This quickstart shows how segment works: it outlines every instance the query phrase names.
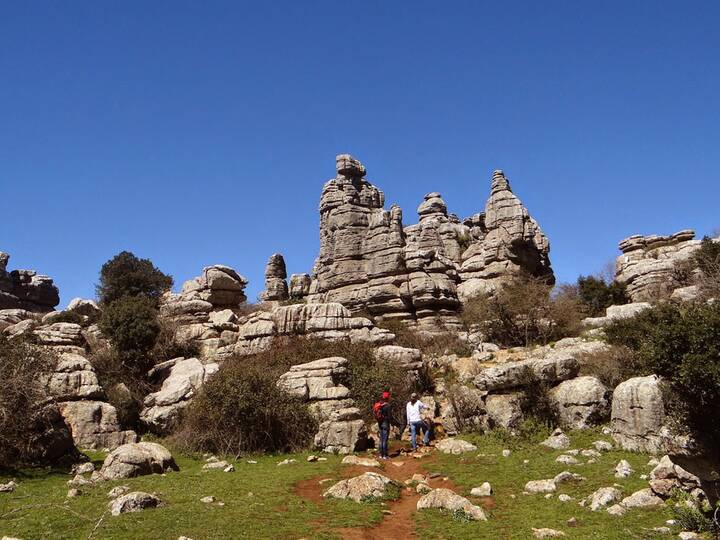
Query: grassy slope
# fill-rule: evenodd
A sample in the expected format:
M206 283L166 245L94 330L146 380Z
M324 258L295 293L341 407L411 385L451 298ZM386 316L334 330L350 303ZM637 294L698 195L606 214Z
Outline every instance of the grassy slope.
M236 463L236 472L201 471L201 460L179 456L180 473L138 478L82 488L83 496L66 501L68 475L64 472L32 471L27 477L17 477L21 485L14 494L0 494L0 535L18 536L26 540L38 538L86 538L105 509L108 501L106 494L113 486L125 484L136 490L156 492L167 505L162 508L116 517L106 516L94 537L102 539L175 539L183 534L196 540L220 538L337 538L332 531L341 527L366 526L382 519L381 503L356 504L344 501L311 502L302 500L293 493L293 485L303 479L315 477L340 478L340 457L330 456L327 462L307 463L301 453L296 464L279 468L276 464L287 456L259 456L254 466L242 460ZM468 436L480 449L463 457L439 455L431 468L449 477L464 495L485 480L493 484L493 506L488 522L462 523L439 511L424 511L416 514L417 529L422 538L450 538L525 539L531 537L531 527L550 527L565 531L569 538L614 540L658 537L645 529L660 526L671 516L669 509L631 510L621 518L579 507L576 502L600 487L621 484L626 495L648 486L639 476L649 472L647 455L616 451L606 453L593 465L565 466L554 461L561 452L538 446L536 442L521 443L496 436ZM588 478L584 482L562 485L554 497L547 501L543 495L522 495L522 488L528 480L552 477L563 470L578 472ZM570 433L574 448L587 448L596 439L610 440L596 431ZM637 472L627 479L615 479L613 469L620 459L627 459ZM209 494L226 503L224 507L203 504L198 499ZM560 492L575 497L573 502L561 503L556 498ZM501 451L510 447L514 452L509 458L502 458ZM573 516L579 525L571 529L565 522ZM9 478L0 475L0 482Z

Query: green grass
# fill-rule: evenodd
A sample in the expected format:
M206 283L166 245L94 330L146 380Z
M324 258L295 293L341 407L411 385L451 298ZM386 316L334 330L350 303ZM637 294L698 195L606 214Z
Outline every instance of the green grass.
M339 479L340 457L330 456L327 462L307 463L305 453L289 456L268 456L252 457L259 463L250 465L244 460L234 462L236 472L202 471L203 460L175 455L180 471L81 487L82 496L66 500L68 471L33 470L14 474L20 485L13 494L0 494L0 535L17 536L24 540L39 539L86 539L105 511L109 500L105 494L113 487L127 484L131 489L156 493L166 505L160 508L114 517L107 514L93 537L99 539L175 539L184 535L196 540L228 538L339 538L330 531L337 528L361 526L381 521L381 502L359 505L350 501L330 500L318 504L303 500L292 492L294 485L301 480L318 476ZM225 503L224 507L200 503L200 499L208 494ZM299 462L278 468L277 463L287 457L295 457ZM0 483L14 477L0 475Z
M622 517L612 516L603 511L593 512L578 505L578 501L601 487L621 485L624 496L649 486L647 482L639 477L650 472L647 455L620 451L604 452L596 463L570 466L554 462L563 452L539 446L536 440L524 443L516 441L512 444L500 434L487 436L467 436L463 438L477 444L478 450L463 457L439 455L435 467L454 482L460 494L469 497L470 489L487 480L492 486L494 507L488 509L489 521L465 523L439 511L426 511L416 514L416 522L421 538L494 539L532 539L532 528L548 527L565 532L569 538L615 540L657 538L658 534L645 529L662 526L673 516L669 507L649 510L637 509L630 510ZM550 500L541 495L522 495L526 481L550 478L565 470L578 473L588 479L584 481L562 484ZM594 440L612 440L595 430L583 432L570 432L572 448L583 449L590 448ZM627 479L615 479L614 468L621 459L627 459L636 472ZM575 500L563 504L556 497L563 492ZM510 457L504 458L501 451L510 447L513 451ZM577 527L569 527L566 520L576 517ZM577 457L583 464L589 458Z
M180 472L149 476L79 488L84 492L79 498L66 500L68 471L38 469L0 476L0 483L16 477L21 486L12 494L0 494L0 535L16 536L23 539L86 539L107 508L107 491L118 485L128 485L131 489L156 493L166 505L160 508L114 517L106 514L93 537L97 539L133 539L174 540L183 535L196 540L238 538L328 539L339 538L337 528L366 527L383 519L382 510L388 502L376 501L360 504L332 499L316 503L296 496L294 487L299 481L312 478L340 479L341 473L340 456L328 456L327 462L307 463L305 454L254 457L258 464L248 464L244 458L234 463L236 472L202 471L203 460L176 454ZM596 463L571 466L556 463L554 458L563 453L537 445L543 433L537 433L533 441L510 439L500 433L487 436L468 435L464 438L477 444L479 450L458 457L436 453L427 463L427 472L439 472L453 482L461 495L468 496L471 488L487 480L493 486L492 507L486 505L489 522L470 522L446 512L427 510L415 513L416 530L422 539L531 539L531 527L547 527L564 531L568 538L614 540L657 538L647 529L664 525L673 515L669 506L650 510L631 509L622 518L580 507L577 502L599 488L619 484L626 496L649 485L639 476L650 472L647 455L618 451L603 453ZM542 495L522 495L526 481L553 477L564 469L586 476L586 481L561 485L553 498L548 500ZM572 448L586 449L596 440L611 440L598 431L571 432ZM636 471L629 479L615 479L614 466L622 459L628 460ZM224 507L202 504L199 499L209 494L225 503ZM278 468L277 462L292 456L299 462ZM569 494L574 501L562 503L556 497L561 493ZM501 457L504 448L513 449L510 458ZM569 527L566 520L576 517L577 527ZM91 455L99 467L103 455Z

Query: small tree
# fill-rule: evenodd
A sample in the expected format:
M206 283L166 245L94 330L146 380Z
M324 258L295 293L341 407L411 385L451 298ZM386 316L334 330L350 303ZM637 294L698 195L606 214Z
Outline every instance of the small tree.
M702 240L700 248L695 254L693 259L701 273L698 279L698 285L702 297L720 299L720 242L712 239L706 236Z
M627 294L625 285L614 281L608 284L604 279L593 276L580 276L577 281L578 295L580 300L590 316L596 316L604 314L605 309L612 305L617 305L629 303L629 298Z
M115 300L104 308L99 324L100 329L109 340L122 359L124 364L134 372L145 372L152 364L152 359L148 357L161 330L158 322L157 313L153 299L142 296L125 296Z
M173 283L172 277L163 273L148 259L140 259L130 252L123 251L105 263L102 267L100 273L100 282L96 287L98 298L102 304L108 304L125 296L143 296L157 301L161 295L172 287Z

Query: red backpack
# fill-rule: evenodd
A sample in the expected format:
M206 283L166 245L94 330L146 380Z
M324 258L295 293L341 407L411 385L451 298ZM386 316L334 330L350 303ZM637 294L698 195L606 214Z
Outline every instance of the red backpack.
M379 423L381 423L385 420L382 410L384 403L380 401L378 401L373 404L373 413L376 419Z

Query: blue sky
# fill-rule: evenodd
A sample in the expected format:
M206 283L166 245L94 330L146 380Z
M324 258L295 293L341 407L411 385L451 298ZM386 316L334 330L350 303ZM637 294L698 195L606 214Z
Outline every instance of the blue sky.
M534 2L394 2L366 0L362 2L8 2L0 6L0 249L11 254L10 268L32 268L52 276L61 288L62 307L74 296L92 296L100 265L123 248L150 258L180 284L213 262L232 265L252 281L247 291L252 299L262 288L264 263L272 252L284 253L290 272L310 271L319 246L317 205L323 183L334 175L334 155L349 151L365 163L371 180L404 209L405 224L416 223L415 209L427 192L440 190L451 211L465 217L484 208L493 169L501 168L551 240L553 265L560 281L572 281L581 273L593 273L618 254L617 241L632 234L669 233L688 227L707 234L720 226L720 2Z

